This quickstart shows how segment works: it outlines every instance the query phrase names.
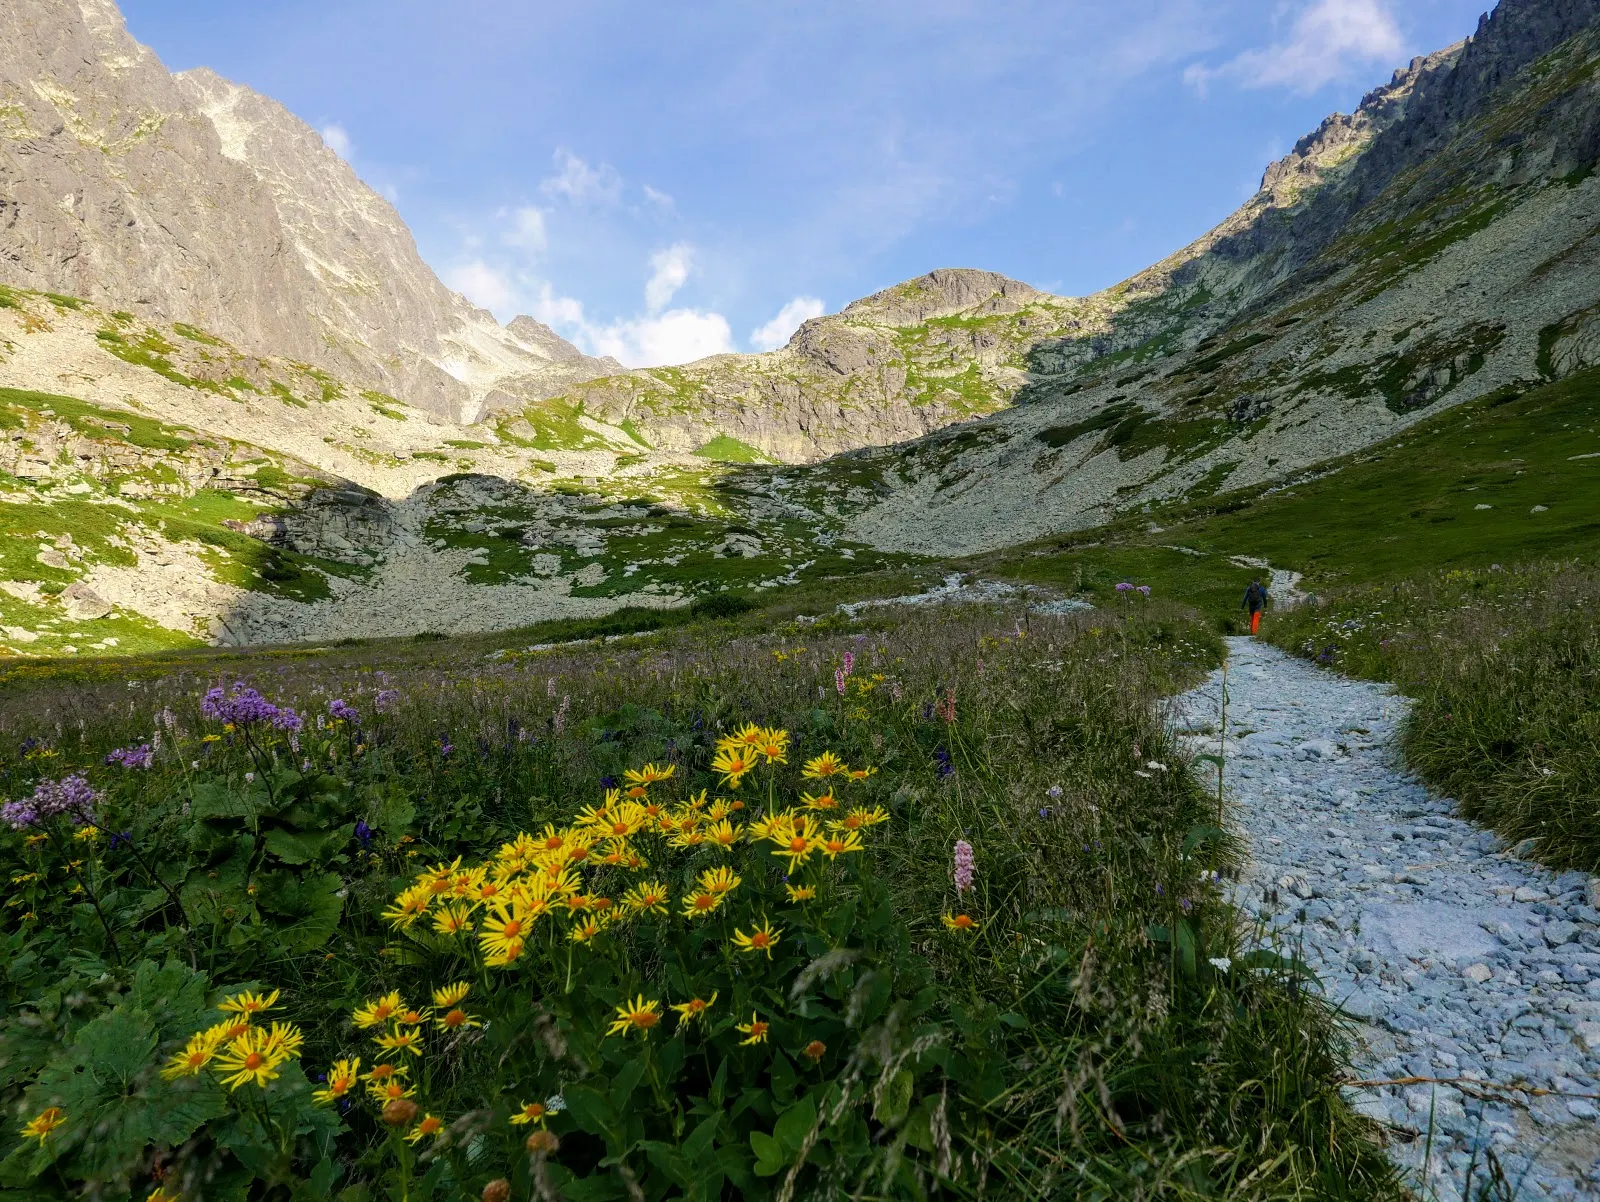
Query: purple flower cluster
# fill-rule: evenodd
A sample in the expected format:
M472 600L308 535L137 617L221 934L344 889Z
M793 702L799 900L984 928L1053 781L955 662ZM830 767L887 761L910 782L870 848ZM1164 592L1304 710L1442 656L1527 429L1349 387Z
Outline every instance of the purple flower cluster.
M336 699L329 702L327 706L327 712L332 719L348 722L353 724L359 720L359 711L341 699Z
M954 848L954 880L958 893L963 893L971 889L975 872L975 862L973 849L970 843L963 839L956 842Z
M74 773L58 781L43 781L38 783L32 796L26 800L9 802L0 807L0 818L16 830L32 827L61 814L70 815L76 824L83 825L94 820L94 807L103 796L91 787L83 776Z
M950 754L942 745L934 750L935 767L940 778L948 778L954 775L955 771Z
M257 724L269 724L281 731L298 732L305 725L302 717L291 708L278 706L268 701L255 689L236 682L230 693L219 686L210 689L202 700L201 709L205 716L239 727L246 727Z
M155 753L151 744L146 743L132 748L118 748L106 756L105 763L109 765L116 764L128 769L147 769L152 766Z
M374 701L374 707L377 712L382 713L390 711L398 702L400 697L399 689L387 688L377 692Z

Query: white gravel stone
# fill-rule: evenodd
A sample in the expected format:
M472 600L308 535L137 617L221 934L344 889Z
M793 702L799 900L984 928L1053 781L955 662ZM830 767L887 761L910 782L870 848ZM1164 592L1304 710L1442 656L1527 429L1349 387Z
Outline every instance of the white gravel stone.
M1362 1080L1475 1079L1555 1091L1550 1097L1509 1091L1501 1101L1482 1102L1444 1085L1376 1086L1349 1094L1362 1112L1378 1121L1423 1134L1431 1113L1434 1124L1429 1185L1442 1198L1456 1197L1474 1139L1493 1145L1525 1197L1600 1199L1600 1125L1592 1121L1592 1100L1576 1096L1600 1091L1600 900L1594 880L1573 873L1561 878L1526 860L1526 841L1509 853L1495 835L1455 816L1454 803L1434 796L1404 769L1391 742L1410 704L1383 686L1347 680L1249 638L1230 639L1226 782L1234 800L1232 818L1256 856L1233 890L1243 915L1266 923L1268 941L1301 956L1318 975L1325 995L1359 1026L1354 1073ZM1202 732L1183 739L1194 754L1217 754L1220 673L1174 703L1174 728ZM1420 1185L1426 1138L1393 1141L1390 1151ZM1214 767L1196 769L1215 786Z

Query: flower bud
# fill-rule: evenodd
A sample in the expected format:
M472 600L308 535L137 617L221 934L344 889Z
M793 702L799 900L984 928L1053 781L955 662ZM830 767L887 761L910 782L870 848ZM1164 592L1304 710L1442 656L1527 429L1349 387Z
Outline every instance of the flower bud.
M506 1178L498 1178L486 1184L481 1193L482 1202L508 1202L512 1187Z
M530 1153L536 1155L542 1154L547 1155L552 1154L559 1150L560 1142L555 1133L545 1130L538 1130L529 1135L524 1143Z
M382 1121L387 1125L398 1128L408 1126L416 1117L419 1108L416 1103L406 1098L393 1098L384 1105L382 1113Z

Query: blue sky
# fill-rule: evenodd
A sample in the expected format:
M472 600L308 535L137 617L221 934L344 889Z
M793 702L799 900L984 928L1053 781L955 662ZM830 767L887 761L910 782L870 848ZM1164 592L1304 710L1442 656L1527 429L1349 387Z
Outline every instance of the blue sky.
M1053 291L1080 295L1113 284L1198 236L1253 193L1265 165L1333 110L1348 110L1406 60L1469 35L1488 0L706 0L688 4L657 0L122 0L130 30L175 70L202 65L274 97L312 125L400 210L437 273L503 319L530 312L589 350L643 365L782 344L800 320L942 265L990 268Z

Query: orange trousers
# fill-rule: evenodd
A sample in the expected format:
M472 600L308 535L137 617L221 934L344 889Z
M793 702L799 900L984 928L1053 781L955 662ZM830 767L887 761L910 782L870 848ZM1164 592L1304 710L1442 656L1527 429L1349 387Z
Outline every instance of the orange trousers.
M1262 611L1258 610L1252 610L1250 616L1250 631L1252 635L1258 634L1262 615Z

